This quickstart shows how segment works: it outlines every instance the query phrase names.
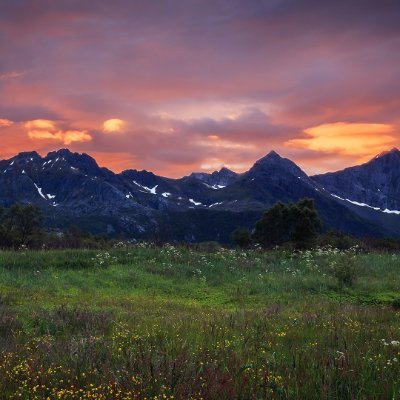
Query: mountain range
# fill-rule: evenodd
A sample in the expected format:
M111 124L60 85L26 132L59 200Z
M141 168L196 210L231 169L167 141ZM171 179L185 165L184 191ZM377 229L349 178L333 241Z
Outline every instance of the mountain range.
M39 205L45 216L45 225L50 229L62 229L72 224L93 233L126 238L148 238L162 237L166 240L183 240L191 242L209 240L228 241L230 233L238 226L252 228L264 210L278 201L292 202L304 197L313 198L322 220L324 230L334 229L358 236L389 237L400 237L400 151L395 149L379 154L367 163L339 171L310 177L294 163L273 151L257 161L247 172L238 174L226 168L210 173L196 173L177 179L158 176L151 172L132 169L117 173L98 166L95 160L87 154L74 153L65 148L41 156L36 152L23 152L7 160L0 161L0 205L8 206L14 203Z

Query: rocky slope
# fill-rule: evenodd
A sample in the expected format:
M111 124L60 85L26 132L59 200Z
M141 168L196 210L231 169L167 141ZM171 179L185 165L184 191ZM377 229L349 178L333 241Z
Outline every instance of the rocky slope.
M328 191L334 195L355 203L362 203L368 206L382 210L387 212L400 213L400 181L400 151L395 148L390 151L382 153L378 155L367 163L357 166L347 168L341 171L314 176L313 180L320 184Z
M65 148L42 157L35 152L21 153L8 160L0 161L0 204L33 203L41 207L46 217L46 225L52 228L61 228L74 224L92 232L131 238L150 237L165 235L170 239L195 241L204 240L228 240L230 232L238 225L252 227L263 211L277 201L292 202L304 197L313 197L324 224L324 229L334 228L357 235L393 236L400 235L400 215L383 213L384 208L400 209L398 193L400 189L398 175L399 151L395 150L379 156L367 164L337 173L308 177L295 163L272 152L257 161L250 170L242 174L237 174L225 168L210 174L197 173L178 179L165 178L147 171L127 170L119 174L98 166L95 160L87 154L72 153ZM359 206L353 202L365 202L375 208ZM341 199L349 198L353 203Z

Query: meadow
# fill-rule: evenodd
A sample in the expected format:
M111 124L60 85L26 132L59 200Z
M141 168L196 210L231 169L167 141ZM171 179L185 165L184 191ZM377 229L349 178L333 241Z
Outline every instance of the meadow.
M212 251L170 246L159 248L144 244L127 246L122 243L110 250L21 251L0 251L0 399L7 399L245 399L400 399L400 255L384 253L363 253L357 247L344 252L329 248L308 251L273 251L216 249Z

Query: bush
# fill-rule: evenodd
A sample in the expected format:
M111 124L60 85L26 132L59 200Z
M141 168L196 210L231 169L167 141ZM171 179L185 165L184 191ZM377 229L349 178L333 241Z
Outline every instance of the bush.
M317 243L319 247L325 247L330 246L337 249L342 250L348 250L356 246L364 248L365 246L361 239L353 237L347 234L333 230L331 230L326 233L318 237Z
M400 310L400 298L397 298L393 300L392 303L392 307L396 310Z
M247 229L243 227L238 227L232 232L230 237L233 242L238 246L243 249L245 249L249 247L251 243L251 235L248 229Z
M352 287L355 283L357 279L357 275L358 269L356 261L354 257L346 254L341 256L337 258L337 260L332 262L331 268L333 275L337 280L338 284L340 288L347 287Z

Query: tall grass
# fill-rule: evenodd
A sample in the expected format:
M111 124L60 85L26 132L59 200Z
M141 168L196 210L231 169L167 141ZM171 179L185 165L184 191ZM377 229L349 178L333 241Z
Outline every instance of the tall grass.
M341 253L331 249L300 253L220 250L213 253L196 252L189 249L169 246L160 249L143 246L138 246L108 251L0 252L0 398L5 399L374 399L400 398L400 312L390 305L400 294L400 257L396 255ZM343 286L337 276L337 265L344 266L349 259L357 279L351 287Z

